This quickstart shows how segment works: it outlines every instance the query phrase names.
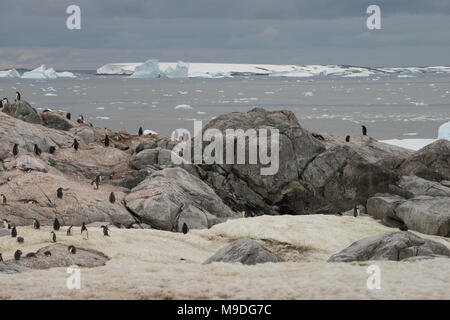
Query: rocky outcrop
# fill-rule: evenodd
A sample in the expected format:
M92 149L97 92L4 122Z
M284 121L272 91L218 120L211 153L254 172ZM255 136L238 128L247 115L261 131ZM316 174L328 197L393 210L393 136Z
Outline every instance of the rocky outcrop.
M0 274L11 274L23 272L32 271L32 270L26 267L21 266L13 263L7 262L0 262Z
M2 111L7 114L23 121L36 124L42 124L42 121L38 113L35 109L30 106L26 101L21 101L10 103L5 106Z
M127 207L140 221L158 229L174 231L181 231L183 224L186 223L190 229L196 229L209 228L213 225L238 215L225 205L222 201L208 185L181 168L167 168L160 171L156 171L130 191L132 192L125 197Z
M55 129L59 130L68 131L73 128L74 128L74 123L71 121L65 118L60 112L54 111L52 112L45 112L41 114L41 117L45 126Z
M223 262L232 263L239 262L246 265L254 265L260 263L274 262L273 263L284 261L281 258L264 247L256 241L251 239L239 239L226 246L222 248L215 254L206 260L203 264L209 264L215 262Z
M418 257L421 259L428 257L429 258L441 257L450 258L450 250L444 245L438 242L431 240L422 238L410 232L392 232L385 234L377 235L365 238L355 242L345 249L340 252L335 254L329 258L328 262L348 262L357 261L380 260L405 261L415 261L411 258Z

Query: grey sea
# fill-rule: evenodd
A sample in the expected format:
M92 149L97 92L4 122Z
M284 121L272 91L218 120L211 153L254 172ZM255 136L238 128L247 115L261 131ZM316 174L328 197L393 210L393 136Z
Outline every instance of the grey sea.
M213 79L192 78L188 79L132 79L126 76L99 76L92 73L75 71L76 78L60 78L53 80L32 80L17 78L0 78L0 96L13 100L15 91L21 92L23 98L39 111L49 109L70 112L74 118L80 114L84 115L85 121L99 127L115 130L125 128L131 133L136 133L139 127L167 135L177 128L186 128L193 133L193 120L201 120L205 123L222 114L237 111L247 111L255 107L262 107L268 110L288 109L294 112L303 127L315 132L323 132L344 135L360 134L362 124L366 125L371 136L377 139L436 138L439 126L450 120L450 74L425 74L400 78L396 75L375 75L368 78L348 78L328 76L305 78L293 78L254 76Z

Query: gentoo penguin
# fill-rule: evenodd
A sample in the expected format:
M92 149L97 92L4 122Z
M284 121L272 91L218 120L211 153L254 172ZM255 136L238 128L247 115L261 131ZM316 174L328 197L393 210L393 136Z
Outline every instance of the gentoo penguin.
M0 262L3 262L2 253L0 253Z
M14 144L13 149L13 155L16 156L17 156L18 152L19 152L18 145L19 144Z
M10 229L10 225L8 220L7 219L3 219L3 223L4 229Z
M143 129L141 126L138 131L138 135L141 136L143 135Z
M102 141L104 141L104 145L105 147L109 147L110 142L109 137L106 133L105 139Z
M84 239L87 240L88 238L88 230L85 224L85 222L83 222L81 229L81 233Z
M9 105L9 102L7 98L6 97L2 99L2 107L5 107L8 103Z
M72 231L72 226L73 228L72 224L67 230L66 235L68 236L72 236L73 232Z
M189 229L186 223L183 223L182 230L183 234L187 234L189 230Z
M14 225L11 231L11 237L13 237L13 238L17 236L17 230L15 226Z
M114 192L111 192L109 196L109 200L111 204L112 203L114 204L116 199L115 198Z
M51 256L51 252L50 251L46 251L45 250L44 255L47 257Z
M60 200L61 199L63 198L63 188L61 187L60 186L57 190L57 196Z
M41 150L36 143L34 146L34 151L36 155L40 156L41 154Z
M66 119L71 120L71 113L67 113L66 115Z
M367 129L364 125L360 126L362 127L362 133L363 135L367 135Z
M34 222L34 229L40 229L40 223L35 217Z
M76 250L75 246L71 245L69 246L68 247L68 253L72 254L76 254Z
M16 261L20 260L21 254L22 256L22 252L19 250L17 250L14 254L14 258Z
M406 224L401 225L399 228L401 231L408 231L408 228Z
M91 186L92 185L94 190L98 190L99 189L99 185L96 180L94 180L91 182Z
M20 243L24 243L24 238L19 236L18 238L17 236L17 242Z
M48 151L50 154L54 154L55 150L56 152L56 147L52 146L50 146Z
M79 144L78 142L77 139L74 139L74 141L72 145L70 146L73 146L76 152L77 150L78 152Z
M350 137L351 136L347 135L345 140L346 142L350 142Z
M355 205L353 212L354 217L358 217L360 215L360 211L357 205Z
M35 253L31 252L26 254L26 258L36 258L37 257Z
M60 224L58 219L56 218L54 219L53 228L56 232L57 231L60 229Z
M103 225L100 227L104 230L103 231L104 236L110 236L108 230L109 232L108 227L109 226Z
M0 200L2 205L6 205L7 204L7 200L5 195L4 194L0 194L1 199Z
M21 94L18 92L16 92L15 98L15 102L17 102L21 100Z
M95 181L98 187L100 185L102 181L102 177L101 175L97 175L95 179Z
M55 243L56 241L56 235L54 231L51 231L50 234L50 241Z
M83 124L84 122L84 117L81 115L80 114L77 120L78 123Z

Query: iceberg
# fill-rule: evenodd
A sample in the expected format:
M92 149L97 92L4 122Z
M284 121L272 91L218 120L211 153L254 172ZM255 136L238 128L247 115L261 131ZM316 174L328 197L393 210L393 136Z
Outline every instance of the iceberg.
M179 104L181 105L177 105L174 109L182 109L189 110L193 108L189 105L185 104Z
M443 139L450 140L450 122L448 122L443 124L439 127L438 134L438 139Z
M18 71L14 69L10 69L12 70L2 71L0 71L0 78L16 78L20 77L20 75Z
M140 65L136 66L134 73L129 77L131 78L161 78L162 74L159 68L159 64L158 60L154 59L150 59Z
M165 75L169 78L188 78L189 74L188 72L189 68L189 64L185 63L182 61L178 61L176 66L175 67L169 66L164 72Z
M73 78L77 77L71 72L66 71L62 72L56 72L57 77L59 78L64 77Z
M59 77L70 77L72 78L76 76L73 73L69 72L56 72L53 68L49 68L47 69L45 65L41 65L41 66L37 68L32 70L33 71L24 72L21 78L26 79L55 79Z

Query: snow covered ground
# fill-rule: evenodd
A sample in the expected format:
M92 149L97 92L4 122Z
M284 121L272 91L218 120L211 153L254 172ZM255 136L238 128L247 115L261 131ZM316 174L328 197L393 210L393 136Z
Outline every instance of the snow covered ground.
M214 299L450 299L450 273L449 262L445 259L427 260L410 263L402 262L326 263L330 256L363 237L393 231L369 217L327 216L322 215L292 216L284 215L231 220L207 230L192 230L187 235L155 230L127 230L111 229L111 238L103 237L101 229L89 228L90 240L82 240L77 227L73 237L65 237L65 227L56 234L61 243L100 250L112 258L104 267L81 270L81 290L68 290L66 286L66 268L58 268L11 275L0 275L1 286L0 299ZM215 263L202 266L203 261L229 242L240 237L249 237L260 241L269 249L281 256L286 262L246 266L239 264ZM49 227L37 231L29 227L19 228L19 234L25 238L25 244L20 247L25 254L48 244ZM367 290L367 267L373 263L381 268L381 290ZM0 237L0 245L4 259L10 259L18 246L16 240L9 237ZM418 234L422 237L430 238L450 246L449 239Z

